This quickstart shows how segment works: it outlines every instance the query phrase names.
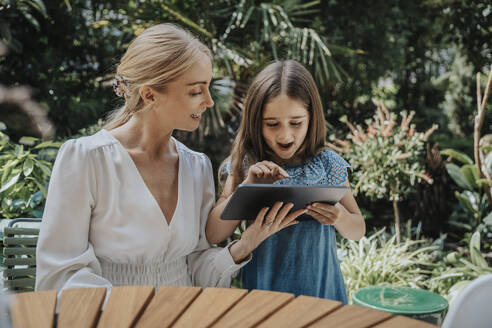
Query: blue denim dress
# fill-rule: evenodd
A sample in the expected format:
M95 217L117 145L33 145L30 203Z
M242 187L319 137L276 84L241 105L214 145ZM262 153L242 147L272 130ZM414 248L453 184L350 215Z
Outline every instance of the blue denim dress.
M337 256L337 252L335 230L333 226L322 225L317 220L301 221L302 222L284 229L265 240L253 253L252 259L242 270L242 287L249 290L254 289L268 290L292 293L296 295L306 295L340 301L347 305L347 296L343 278ZM324 150L318 155L303 163L291 164L284 166L290 177L276 182L275 184L317 185L339 185L347 181L347 167L351 166L337 154L329 150Z

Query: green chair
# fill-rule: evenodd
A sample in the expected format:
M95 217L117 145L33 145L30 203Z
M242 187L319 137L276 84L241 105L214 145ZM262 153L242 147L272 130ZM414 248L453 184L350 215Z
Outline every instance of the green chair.
M7 227L4 228L3 247L3 263L4 269L3 273L4 281L4 286L11 292L34 291L36 268L36 248L39 232L39 228L34 228L14 227L18 222L41 222L41 219L35 218L18 218L10 221Z

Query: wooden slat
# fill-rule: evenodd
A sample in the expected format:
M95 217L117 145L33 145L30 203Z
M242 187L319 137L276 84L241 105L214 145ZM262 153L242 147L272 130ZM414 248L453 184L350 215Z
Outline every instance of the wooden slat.
M152 286L121 286L117 287L113 287L107 303L103 311L97 327L103 328L106 327L115 327L122 328L131 327L141 315L155 293L155 288Z
M63 290L60 300L60 306L58 318L58 323L57 327L62 328L71 328L75 327L80 328L90 328L95 327L106 293L106 288L76 288L76 289Z
M3 260L3 264L6 266L25 265L29 265L33 266L36 265L36 259L32 257L24 257L22 258L18 257L16 258L4 258Z
M313 297L305 296L301 295L293 301L289 303L257 326L257 328L278 327L287 327L291 328L304 327L343 306L341 302Z
M3 251L3 255L7 256L18 255L35 255L36 253L36 247L4 247Z
M34 289L35 282L35 278L17 278L19 279L11 280L5 280L3 281L4 287L12 288L15 287L32 287L30 288Z
M186 328L190 327L197 328L201 328L208 327L216 321L242 298L246 295L248 291L243 289L219 288L206 288L197 298L176 322L173 326L173 328Z
M312 324L308 327L326 327L349 328L368 328L393 316L389 313L355 305L347 305L335 311Z
M13 326L17 328L29 328L33 327L40 328L52 328L54 323L54 318L57 294L57 291L40 291L38 292L30 292L15 294L11 296L11 313Z
M3 276L6 277L23 277L31 275L31 276L35 275L36 271L36 268L13 268L11 269L5 269L3 272Z
M138 321L135 327L142 328L158 327L163 328L170 327L195 299L199 295L202 290L200 287L184 287L170 286L168 287L161 287Z
M39 230L41 229L33 228L23 228L9 227L5 227L4 230L4 235L8 237L12 237L14 235L39 235Z
M3 245L4 243L5 247L18 245L31 246L36 246L38 238L39 237L26 237L22 238L18 237L5 237L3 240Z
M394 327L401 328L438 328L438 326L418 320L403 316L395 316L395 317L374 326L372 327L379 328L396 328Z
M260 290L253 290L236 304L233 308L220 318L218 322L211 327L224 328L228 327L233 328L246 328L255 326L294 298L293 294Z

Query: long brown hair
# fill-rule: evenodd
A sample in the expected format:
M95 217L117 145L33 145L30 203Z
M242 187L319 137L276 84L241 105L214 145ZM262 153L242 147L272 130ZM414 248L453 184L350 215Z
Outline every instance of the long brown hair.
M105 128L111 130L126 123L134 113L151 108L145 105L139 94L139 88L145 85L149 86L159 91L165 90L166 85L180 76L189 69L196 62L200 55L205 55L212 59L211 51L194 36L189 32L174 24L166 23L149 27L133 40L118 65L116 74L122 78L126 83L124 92L125 104L110 115Z
M271 100L279 95L284 94L293 99L300 101L305 104L310 115L308 130L304 141L296 154L302 160L315 156L325 148L325 140L326 134L324 113L319 93L311 74L303 65L293 60L286 60L272 63L263 69L255 78L249 88L246 97L239 130L234 142L230 156L226 159L219 170L219 176L226 162L230 160L233 179L233 189L244 180L244 162L248 165L271 158L272 151L263 139L262 132L262 118L264 106Z

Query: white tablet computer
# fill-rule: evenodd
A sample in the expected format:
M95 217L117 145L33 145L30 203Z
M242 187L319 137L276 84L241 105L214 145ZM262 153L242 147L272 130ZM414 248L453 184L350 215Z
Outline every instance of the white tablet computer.
M343 198L348 189L346 186L333 186L319 185L313 186L291 185L253 184L239 185L226 206L221 216L222 220L254 220L261 209L266 206L272 207L276 201L281 201L285 203L292 202L294 206L291 211L304 208L309 204L316 202L335 204ZM301 220L312 219L310 215L305 214L298 218Z

